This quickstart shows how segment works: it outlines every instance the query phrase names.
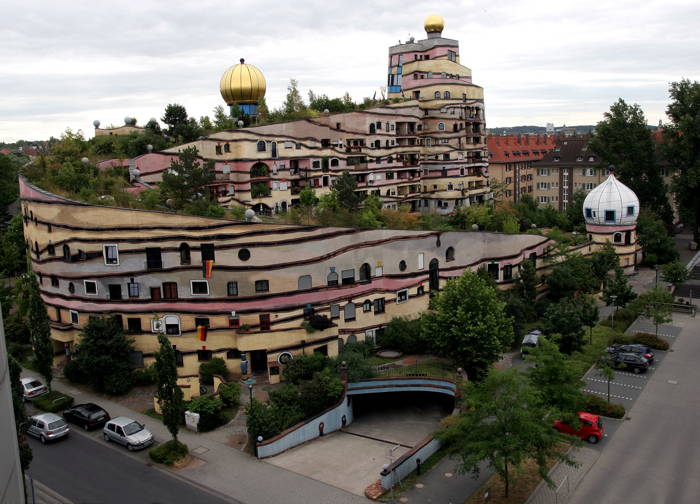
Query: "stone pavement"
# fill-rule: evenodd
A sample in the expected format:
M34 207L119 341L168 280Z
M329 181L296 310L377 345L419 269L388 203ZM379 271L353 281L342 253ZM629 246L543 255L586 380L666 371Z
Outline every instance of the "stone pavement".
M344 504L365 503L366 499L337 488L260 461L245 453L228 445L229 436L240 432L233 421L227 426L208 433L197 433L182 429L177 438L187 444L196 461L187 467L175 470L164 468L167 472L234 502L242 502L248 504L265 504L281 502L288 504L307 504L311 502L322 504ZM145 424L159 443L170 439L170 435L162 423L116 402L75 387L62 377L53 380L53 388L73 396L76 403L95 402L105 408L112 417L127 416ZM146 451L131 453L123 452L140 459L146 464L151 462ZM23 376L38 376L33 371L23 370ZM247 398L247 389L241 398Z

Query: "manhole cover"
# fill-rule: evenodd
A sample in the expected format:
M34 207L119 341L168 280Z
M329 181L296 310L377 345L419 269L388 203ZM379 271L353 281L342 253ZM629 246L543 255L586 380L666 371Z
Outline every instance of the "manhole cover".
M449 478L453 477L453 473L448 472L443 475L447 478Z
M415 488L420 489L424 488L424 484L420 483L416 483L418 484L415 484Z

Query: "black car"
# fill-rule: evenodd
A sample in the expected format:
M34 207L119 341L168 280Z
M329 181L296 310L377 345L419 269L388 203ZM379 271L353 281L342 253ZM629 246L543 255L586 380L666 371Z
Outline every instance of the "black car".
M649 364L646 358L639 354L628 352L621 352L617 353L614 353L610 355L612 366L616 369L631 371L636 374L647 371Z
M634 344L618 344L607 348L607 351L612 354L619 353L633 353L638 354L644 357L648 361L650 365L653 364L655 355L650 347L646 345L642 344L632 343Z
M81 426L86 430L101 427L110 419L110 415L101 407L93 403L86 403L77 405L63 412L64 419L79 426Z

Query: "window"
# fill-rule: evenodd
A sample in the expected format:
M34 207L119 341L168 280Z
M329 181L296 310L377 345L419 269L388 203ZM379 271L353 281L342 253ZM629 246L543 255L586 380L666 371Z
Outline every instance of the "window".
M59 281L58 277L54 276L51 276L50 278L52 287L59 287Z
M447 262L452 261L455 259L454 250L454 248L450 246L446 250L446 260Z
M298 290L307 290L312 288L312 279L311 275L303 275L298 278Z
M73 310L69 310L71 324L76 325L80 324L79 323L79 315L77 311Z
M183 362L183 355L181 351L177 350L175 345L173 345L173 349L175 353L176 365L178 367L183 367L184 363Z
M338 304L332 304L330 307L330 311L331 319L338 318L339 316L340 309L340 305Z
M97 283L94 281L85 280L84 282L84 286L85 294L88 295L96 295L98 294L97 287Z
M267 280L259 280L255 281L255 291L258 292L265 292L269 291L269 281Z
M375 315L380 313L384 313L385 309L385 299L383 298L379 298L374 300L374 309Z
M589 219L593 218L592 208L585 208L585 216L588 220Z
M417 295L424 295L425 291L424 287L425 286L421 285L417 288Z
M138 298L140 294L140 291L139 284L134 282L132 277L130 282L127 284L128 296L131 298Z
M260 330L270 330L271 328L270 315L268 314L260 314L259 317Z
M107 265L119 265L118 246L116 245L104 245L103 248L104 263Z
M635 207L633 206L628 206L626 215L629 216L634 216L635 214Z
M178 298L178 287L176 282L164 282L162 285L162 295L163 299L173 300Z
M208 328L210 327L210 322L209 318L205 317L195 317L194 321L195 325L195 327L199 327L202 326Z
M203 243L200 248L201 252L201 256L202 262L208 260L215 261L215 248L213 243Z
M396 303L399 304L407 301L408 299L408 290L406 289L402 289L396 293Z
M615 222L615 211L613 210L605 210L605 222Z
M435 99L440 99L441 96L439 91L436 91L434 94ZM429 74L429 77L427 78L431 78L433 76Z
M238 252L238 256L239 260L243 261L247 261L250 257L251 255L249 249L240 249Z
M363 304L363 312L370 312L372 309L372 302L369 300L365 300Z
M139 333L142 331L141 326L141 319L139 318L127 318L127 329L129 333Z
M327 279L327 285L330 286L337 286L338 284L338 274L334 271L332 271L328 274Z
M441 122L439 123L438 124L438 130L443 131L445 130L445 123Z
M227 143L225 144L224 145L224 152L229 153L230 151L230 145L231 144Z
M418 256L418 269L420 270L424 269L424 253L419 253Z
M150 296L152 300L161 300L162 296L161 295L161 291L160 287L151 287L150 290Z
M154 269L162 269L162 265L161 248L157 247L152 248L146 248L146 255L147 269L151 270Z
M113 300L121 300L122 298L122 288L120 284L109 284L108 286L109 298Z
M400 271L404 271L407 269L407 265L405 260L401 260L399 263L399 269Z
M503 280L511 280L512 278L512 265L505 265L503 268Z
M221 155L222 153L222 149L221 145L216 145L215 147L215 151L216 155Z
M178 316L174 315L166 315L164 318L165 331L167 335L180 335L180 321Z
M622 233L615 233L613 239L614 242L617 243L621 243L622 241Z
M266 150L266 146L265 141L258 141L257 144L257 152L263 152Z
M50 256L55 256L55 248L52 244L48 244L47 247L47 251Z
M212 356L212 352L209 350L197 350L197 355L199 363L200 362L205 362L211 360Z
M191 295L209 295L208 281L204 280L191 280Z
M64 244L62 248L63 258L64 261L69 261L71 260L70 247L66 244Z
M355 283L355 270L353 269L347 269L349 270L345 270L341 271L342 286L343 285L351 285Z
M369 264L367 263L363 263L360 268L359 271L359 281L362 282L369 282L371 279L371 268Z
M227 295L231 297L238 296L238 285L237 281L229 281L227 284Z
M240 350L236 349L231 349L226 351L226 358L230 360L231 359L239 359L241 358L241 354Z
M74 294L75 292L75 286L73 282L69 282L68 289L71 294Z
M450 99L450 93L449 91L445 91L444 94L444 99ZM454 114L454 109L450 112Z
M494 262L487 264L487 271L490 276L495 280L497 281L499 277L499 264Z
M191 264L191 257L190 248L187 243L181 243L179 247L180 257L180 265L187 265Z
M354 303L350 302L344 306L344 320L347 321L351 321L355 320L355 307Z

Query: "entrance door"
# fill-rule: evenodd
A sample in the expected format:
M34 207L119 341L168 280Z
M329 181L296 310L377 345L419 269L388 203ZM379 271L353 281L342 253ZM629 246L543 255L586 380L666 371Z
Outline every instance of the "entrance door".
M267 372L267 355L265 350L260 350L256 351L252 351L250 354L250 359L251 371L255 374L261 374Z
M430 261L429 266L429 287L431 292L439 290L439 261L435 258Z

